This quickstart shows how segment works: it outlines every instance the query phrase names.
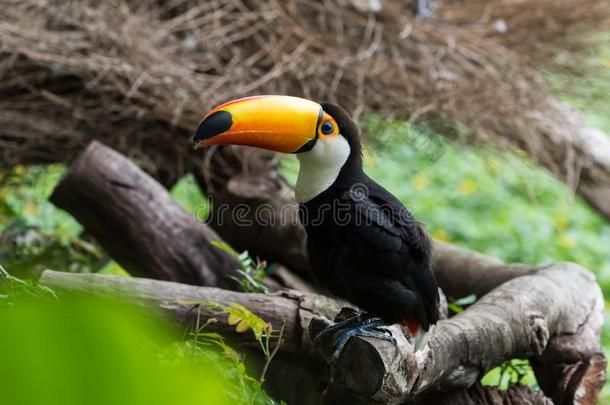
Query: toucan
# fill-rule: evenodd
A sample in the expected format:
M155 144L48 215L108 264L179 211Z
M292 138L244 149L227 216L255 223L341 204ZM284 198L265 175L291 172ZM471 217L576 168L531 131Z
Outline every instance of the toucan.
M350 337L356 335L371 336L388 340L386 325L401 322L414 337L429 329L438 319L439 294L435 277L431 269L431 242L423 227L396 197L364 173L360 132L356 124L341 107L328 103L319 104L303 98L275 95L262 95L238 99L218 106L203 117L194 136L194 148L230 144L256 147L279 152L296 154L300 165L294 193L299 204L299 218L307 233L307 250L315 279L324 290L355 305L363 311L357 316L326 328L316 338L340 333L337 354Z

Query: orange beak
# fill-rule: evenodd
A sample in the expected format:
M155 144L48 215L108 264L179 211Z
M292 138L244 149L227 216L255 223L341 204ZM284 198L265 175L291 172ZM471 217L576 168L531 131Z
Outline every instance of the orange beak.
M195 149L206 146L231 144L256 147L284 153L296 153L311 150L317 139L317 128L324 113L321 105L312 101L296 97L273 95L263 95L243 98L228 102L217 107L208 113L200 123L193 141Z

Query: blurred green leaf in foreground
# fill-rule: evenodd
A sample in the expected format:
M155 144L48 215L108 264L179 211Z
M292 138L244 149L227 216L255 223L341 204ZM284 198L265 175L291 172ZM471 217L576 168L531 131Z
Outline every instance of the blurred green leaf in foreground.
M0 276L0 321L2 328L0 335L0 389L3 404L20 405L108 405L197 404L206 405L244 403L261 405L274 403L262 389L257 381L246 376L245 366L238 360L229 358L226 353L236 353L223 343L224 349L198 347L194 350L192 341L182 341L183 334L158 319L142 314L130 305L105 300L61 295L58 299L54 293L31 282L25 282L10 276L3 270ZM224 342L219 335L218 342Z

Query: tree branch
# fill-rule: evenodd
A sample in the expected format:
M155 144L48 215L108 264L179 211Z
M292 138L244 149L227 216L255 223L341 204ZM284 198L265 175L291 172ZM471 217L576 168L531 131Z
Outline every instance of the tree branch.
M603 298L593 275L575 264L560 263L505 282L456 317L439 322L429 337L429 344L423 351L415 352L398 325L388 327L398 344L367 338L352 338L337 361L331 361L332 342L312 348L311 334L335 316L342 305L319 295L290 291L269 295L237 293L211 288L189 286L159 281L85 274L73 274L44 271L40 282L52 288L80 293L128 297L148 308L158 308L172 312L183 325L191 322L194 314L192 302L240 303L269 322L278 330L285 321L285 343L281 350L284 355L307 357L307 365L324 387L323 396L325 401L353 399L370 403L393 403L404 400L419 401L471 386L488 370L511 358L532 358L540 385L555 403L593 404L605 380L605 360L599 341L603 315ZM245 345L254 345L253 335L233 333L231 326L222 321L210 324L209 328L227 334Z
M145 173L124 156L94 140L75 161L50 197L51 202L72 214L114 259L132 274L199 285L207 285L234 289L238 284L228 277L240 266L233 257L211 245L210 241L221 239L214 231L185 211L176 203L166 189Z

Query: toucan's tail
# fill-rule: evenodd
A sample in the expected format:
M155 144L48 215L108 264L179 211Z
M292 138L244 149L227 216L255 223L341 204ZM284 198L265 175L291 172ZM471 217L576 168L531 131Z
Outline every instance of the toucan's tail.
M412 337L415 337L417 333L421 330L422 330L421 323L415 318L408 318L401 321L402 325L404 325L409 331Z
M413 339L414 350L418 351L422 349L426 346L428 339L428 334L432 331L433 327L432 325L428 331L426 331L422 328L420 323L417 319L413 318L409 318L402 321L401 322L409 331L410 334Z

